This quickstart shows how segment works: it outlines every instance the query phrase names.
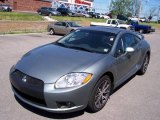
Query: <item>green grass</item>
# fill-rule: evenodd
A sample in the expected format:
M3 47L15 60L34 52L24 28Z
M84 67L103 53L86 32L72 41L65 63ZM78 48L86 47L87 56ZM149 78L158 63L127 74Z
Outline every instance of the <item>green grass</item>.
M80 24L85 26L90 25L90 22L104 22L107 20L103 19L99 19L91 18L77 17L61 16L52 16L52 18L58 21L64 21L62 20L69 21L74 21Z
M37 14L31 13L26 13L12 12L0 12L0 20L5 20L20 21L41 21L44 19L42 17Z
M159 28L160 28L160 24L152 22L150 23L140 23L140 24L154 26L152 27Z

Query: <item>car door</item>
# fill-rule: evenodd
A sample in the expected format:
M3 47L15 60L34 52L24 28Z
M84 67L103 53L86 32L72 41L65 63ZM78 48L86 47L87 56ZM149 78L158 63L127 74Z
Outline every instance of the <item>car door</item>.
M119 42L117 43L114 55L115 59L114 67L116 75L114 76L116 76L115 81L116 79L115 84L117 86L123 81L125 76L127 73L129 69L129 59L127 55L125 54L125 50L123 38L121 38L117 41Z
M61 34L66 34L70 32L70 28L68 24L66 23L68 22L62 22L61 30Z
M116 84L117 86L126 80L126 78L131 77L131 75L133 75L137 70L136 68L137 62L140 56L140 50L138 49L139 45L138 42L135 41L134 35L126 33L122 35L119 40L116 47L115 54L114 53L115 59L116 59L114 65L115 65L116 77L116 81L117 79ZM136 50L134 52L130 53L126 53L126 48L128 47L132 47Z
M140 41L141 41L136 35L128 33L129 34L125 34L124 36L124 40L123 38L124 42L125 50L127 47L131 47L134 48L134 52L130 53L128 53L128 57L130 58L129 65L129 72L132 73L133 73L138 70L139 66L139 60L142 54L141 50L141 46Z
M56 22L54 25L54 29L55 33L59 34L63 34L61 32L62 22Z

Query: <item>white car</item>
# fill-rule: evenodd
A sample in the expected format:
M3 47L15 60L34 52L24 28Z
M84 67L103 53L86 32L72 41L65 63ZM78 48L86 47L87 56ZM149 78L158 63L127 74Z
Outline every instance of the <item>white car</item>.
M104 14L100 14L100 18L105 19L110 19L110 17Z
M127 25L125 22L125 21L120 20L116 19L108 19L105 23L93 22L91 22L91 26L106 26L117 27L125 29L132 29L132 26L131 25Z

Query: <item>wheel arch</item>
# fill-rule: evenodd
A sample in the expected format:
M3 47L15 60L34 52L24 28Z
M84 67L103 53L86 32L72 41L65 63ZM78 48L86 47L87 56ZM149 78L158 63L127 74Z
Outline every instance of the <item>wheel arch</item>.
M112 90L114 87L114 76L112 72L108 71L101 75L100 79L99 77L100 80L103 76L108 75L110 77L112 85Z

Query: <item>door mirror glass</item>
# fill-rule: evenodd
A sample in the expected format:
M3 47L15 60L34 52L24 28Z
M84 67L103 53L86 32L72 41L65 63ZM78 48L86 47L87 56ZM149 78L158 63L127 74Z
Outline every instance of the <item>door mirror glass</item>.
M128 53L131 53L135 51L134 48L130 47L127 47L125 51Z

